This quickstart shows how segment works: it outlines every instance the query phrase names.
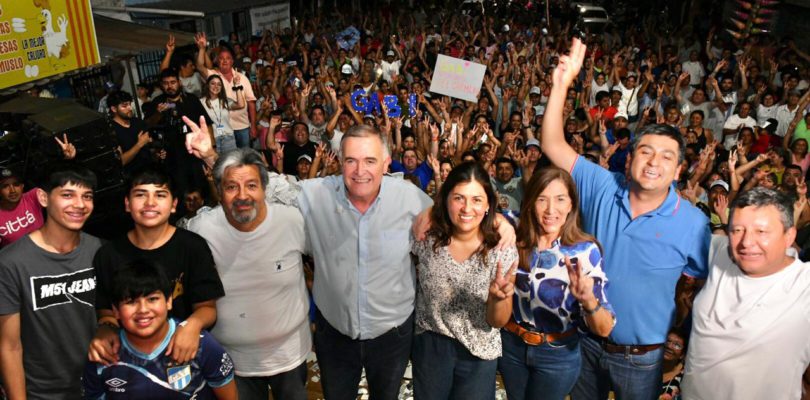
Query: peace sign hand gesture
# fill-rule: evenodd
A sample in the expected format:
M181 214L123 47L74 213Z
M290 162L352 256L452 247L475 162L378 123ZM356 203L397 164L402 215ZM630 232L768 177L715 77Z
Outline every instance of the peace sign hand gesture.
M63 133L62 140L60 140L58 136L54 136L54 138L58 144L62 152L64 159L68 160L75 159L77 151L73 144L69 143L68 138L66 133Z
M498 301L499 301L511 298L514 292L514 285L512 277L513 277L517 269L518 261L515 260L505 275L502 272L501 260L497 262L495 277L490 284L489 291L489 295Z
M208 164L212 165L216 157L216 153L213 148L210 137L206 120L201 116L198 124L187 117L183 115L182 119L189 129L189 131L186 135L185 145L188 153L204 161Z
M569 278L569 291L580 304L596 301L593 291L594 282L592 277L583 273L580 263L576 260L572 263L571 259L567 256L565 256L565 263Z

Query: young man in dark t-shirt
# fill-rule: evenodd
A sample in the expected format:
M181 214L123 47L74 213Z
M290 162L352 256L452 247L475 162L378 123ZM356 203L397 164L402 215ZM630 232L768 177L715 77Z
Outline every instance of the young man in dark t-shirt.
M93 210L93 189L96 184L96 176L86 168L73 164L58 165L37 191L37 200L45 210L48 218L42 227L0 250L0 370L6 395L11 399L42 399L69 400L81 398L81 375L85 361L85 350L92 337L96 322L93 306L95 287L92 259L101 244L100 240L80 231Z
M99 319L99 327L89 349L89 360L106 365L115 362L120 342L118 338L118 322L113 316L110 290L113 275L118 268L136 259L145 259L154 263L163 270L173 285L171 317L182 321L169 344L170 356L180 364L193 359L199 345L200 330L210 327L216 320L215 300L224 295L223 287L214 265L212 254L205 240L197 234L169 225L169 217L176 210L177 203L169 177L162 172L150 168L135 173L131 178L125 204L135 224L135 228L122 237L105 244L97 253L93 263L97 278L97 294L95 303Z
M149 134L147 125L143 120L133 117L133 99L131 95L123 90L108 95L107 103L112 120L112 125L119 143L122 163L125 173L129 174L143 168L150 163L152 156L148 147L152 140Z

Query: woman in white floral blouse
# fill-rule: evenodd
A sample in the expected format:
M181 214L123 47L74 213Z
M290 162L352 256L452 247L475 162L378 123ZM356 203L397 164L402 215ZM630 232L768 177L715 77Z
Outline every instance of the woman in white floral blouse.
M501 250L495 250L499 237L494 227L496 198L486 171L478 163L466 162L451 171L441 189L431 213L432 226L428 232L426 240L414 243L412 250L418 258L418 281L416 299L416 331L412 355L415 398L420 400L443 399L494 399L497 359L501 354L499 329L509 320L511 313L514 276L517 266L517 251L514 246Z
M602 257L600 248L595 239L580 229L578 201L575 183L567 171L554 167L537 171L524 189L524 196L517 233L520 261L515 283L512 317L501 332L503 351L499 366L509 400L562 400L572 389L579 375L581 360L579 345L579 331L589 331L601 337L607 337L615 324L615 315L605 295L607 278L602 270Z

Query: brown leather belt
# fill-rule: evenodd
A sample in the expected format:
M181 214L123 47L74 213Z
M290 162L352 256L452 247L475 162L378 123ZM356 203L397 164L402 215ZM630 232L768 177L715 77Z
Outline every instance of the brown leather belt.
M503 327L508 331L513 333L523 340L526 344L534 346L540 345L544 343L553 342L572 336L576 332L576 328L573 328L567 331L558 333L545 333L530 331L517 324L514 319L510 319L508 323Z
M642 355L660 348L664 345L663 344L637 345L621 345L609 342L607 339L591 334L587 335L598 343L599 343L602 348L605 352L631 355Z

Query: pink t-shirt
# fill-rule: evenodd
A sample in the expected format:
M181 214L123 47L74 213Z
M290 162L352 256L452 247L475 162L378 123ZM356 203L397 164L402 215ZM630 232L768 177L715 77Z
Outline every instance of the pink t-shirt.
M0 248L4 247L30 233L40 228L44 222L42 208L37 199L37 192L35 188L24 193L16 208L12 210L4 210L0 209Z

